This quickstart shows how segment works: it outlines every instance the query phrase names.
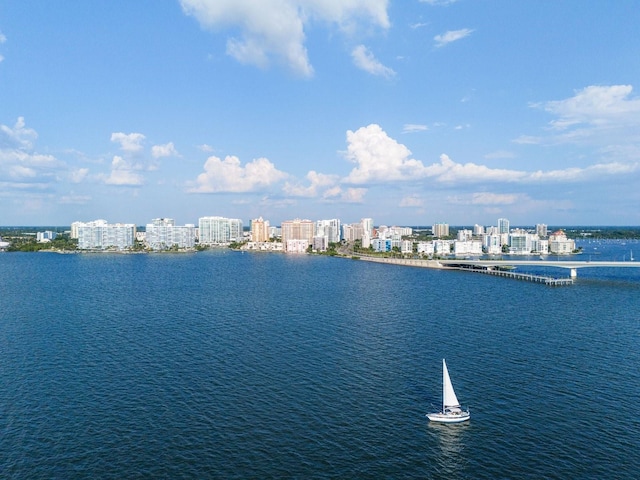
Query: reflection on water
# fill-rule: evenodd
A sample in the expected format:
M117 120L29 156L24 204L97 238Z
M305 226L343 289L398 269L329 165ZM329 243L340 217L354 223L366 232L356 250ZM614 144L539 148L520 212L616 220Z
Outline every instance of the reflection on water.
M434 422L429 422L427 432L428 435L438 447L435 452L436 461L435 464L438 475L448 478L458 478L464 474L467 464L465 452L467 445L466 439L467 433L470 427L470 423L449 424L445 424Z

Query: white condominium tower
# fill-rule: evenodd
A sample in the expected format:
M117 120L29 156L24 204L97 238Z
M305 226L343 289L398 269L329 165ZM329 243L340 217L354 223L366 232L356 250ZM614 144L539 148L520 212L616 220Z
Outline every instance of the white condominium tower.
M100 250L109 249L124 250L133 247L136 233L136 228L135 224L109 224L104 220L98 220L90 222L74 222L72 225L72 233L78 240L78 249L93 249Z
M232 242L241 242L243 239L243 222L239 219L233 219L217 216L199 217L199 240L200 244L224 244Z
M150 249L155 250L162 250L169 249L173 247L182 248L193 248L195 245L195 225L189 224L182 226L176 226L173 219L167 219L162 218L154 219L151 223L146 225L146 242Z

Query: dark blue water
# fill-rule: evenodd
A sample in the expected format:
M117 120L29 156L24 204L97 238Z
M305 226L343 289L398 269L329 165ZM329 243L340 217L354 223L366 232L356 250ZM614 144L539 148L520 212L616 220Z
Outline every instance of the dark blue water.
M471 273L410 268L323 257L214 251L195 254L150 255L18 253L0 254L0 478L536 478L637 478L640 468L640 300L640 269L580 270L576 285L558 288ZM440 404L441 359L445 356L458 396L473 412L469 424L448 426L430 424L423 414ZM629 255L629 246L618 242L599 247L613 255Z

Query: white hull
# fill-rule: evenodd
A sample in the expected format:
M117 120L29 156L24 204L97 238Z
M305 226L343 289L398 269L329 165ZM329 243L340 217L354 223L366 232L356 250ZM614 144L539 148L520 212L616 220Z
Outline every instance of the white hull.
M438 413L430 413L426 415L431 421L445 423L460 423L466 421L470 419L470 412L462 412L460 413L450 413L446 414Z

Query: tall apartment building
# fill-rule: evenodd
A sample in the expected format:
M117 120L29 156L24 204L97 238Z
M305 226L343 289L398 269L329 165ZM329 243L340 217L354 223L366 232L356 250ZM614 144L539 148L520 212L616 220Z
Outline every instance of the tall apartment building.
M97 250L111 249L124 250L133 247L136 234L136 228L135 224L109 224L104 220L98 220L90 222L74 222L72 225L72 232L77 236L79 249L99 249Z
M216 216L199 217L199 242L204 245L225 244L232 242L241 242L243 239L243 222L239 219L234 219Z
M328 243L339 243L341 238L341 223L339 219L331 219L329 220L317 220L316 225L315 236L322 237L326 237Z
M365 234L364 229L362 223L355 223L351 224L346 224L342 226L343 233L342 237L345 241L350 242L357 240L361 240Z
M548 228L546 224L537 224L536 227L536 233L541 237L546 237L548 234Z
M187 224L183 226L176 226L174 219L168 219L161 218L152 220L152 223L146 225L146 233L145 238L147 246L153 250L165 250L173 247L184 248L194 248L196 235L195 229L195 225L191 224Z
M510 223L508 219L503 218L499 218L497 226L498 226L498 230L499 234L508 234L510 230Z
M268 220L264 220L261 216L257 219L251 219L251 241L256 242L267 242L270 238L270 224Z
M432 232L434 237L440 238L449 236L449 225L446 223L437 223L432 226Z
M362 218L361 221L364 231L364 235L368 235L369 238L373 238L373 232L374 228L373 219L371 218Z
M296 219L282 222L281 227L282 242L285 252L290 251L300 251L302 245L299 241L307 241L307 246L312 244L315 231L315 224L310 220Z

